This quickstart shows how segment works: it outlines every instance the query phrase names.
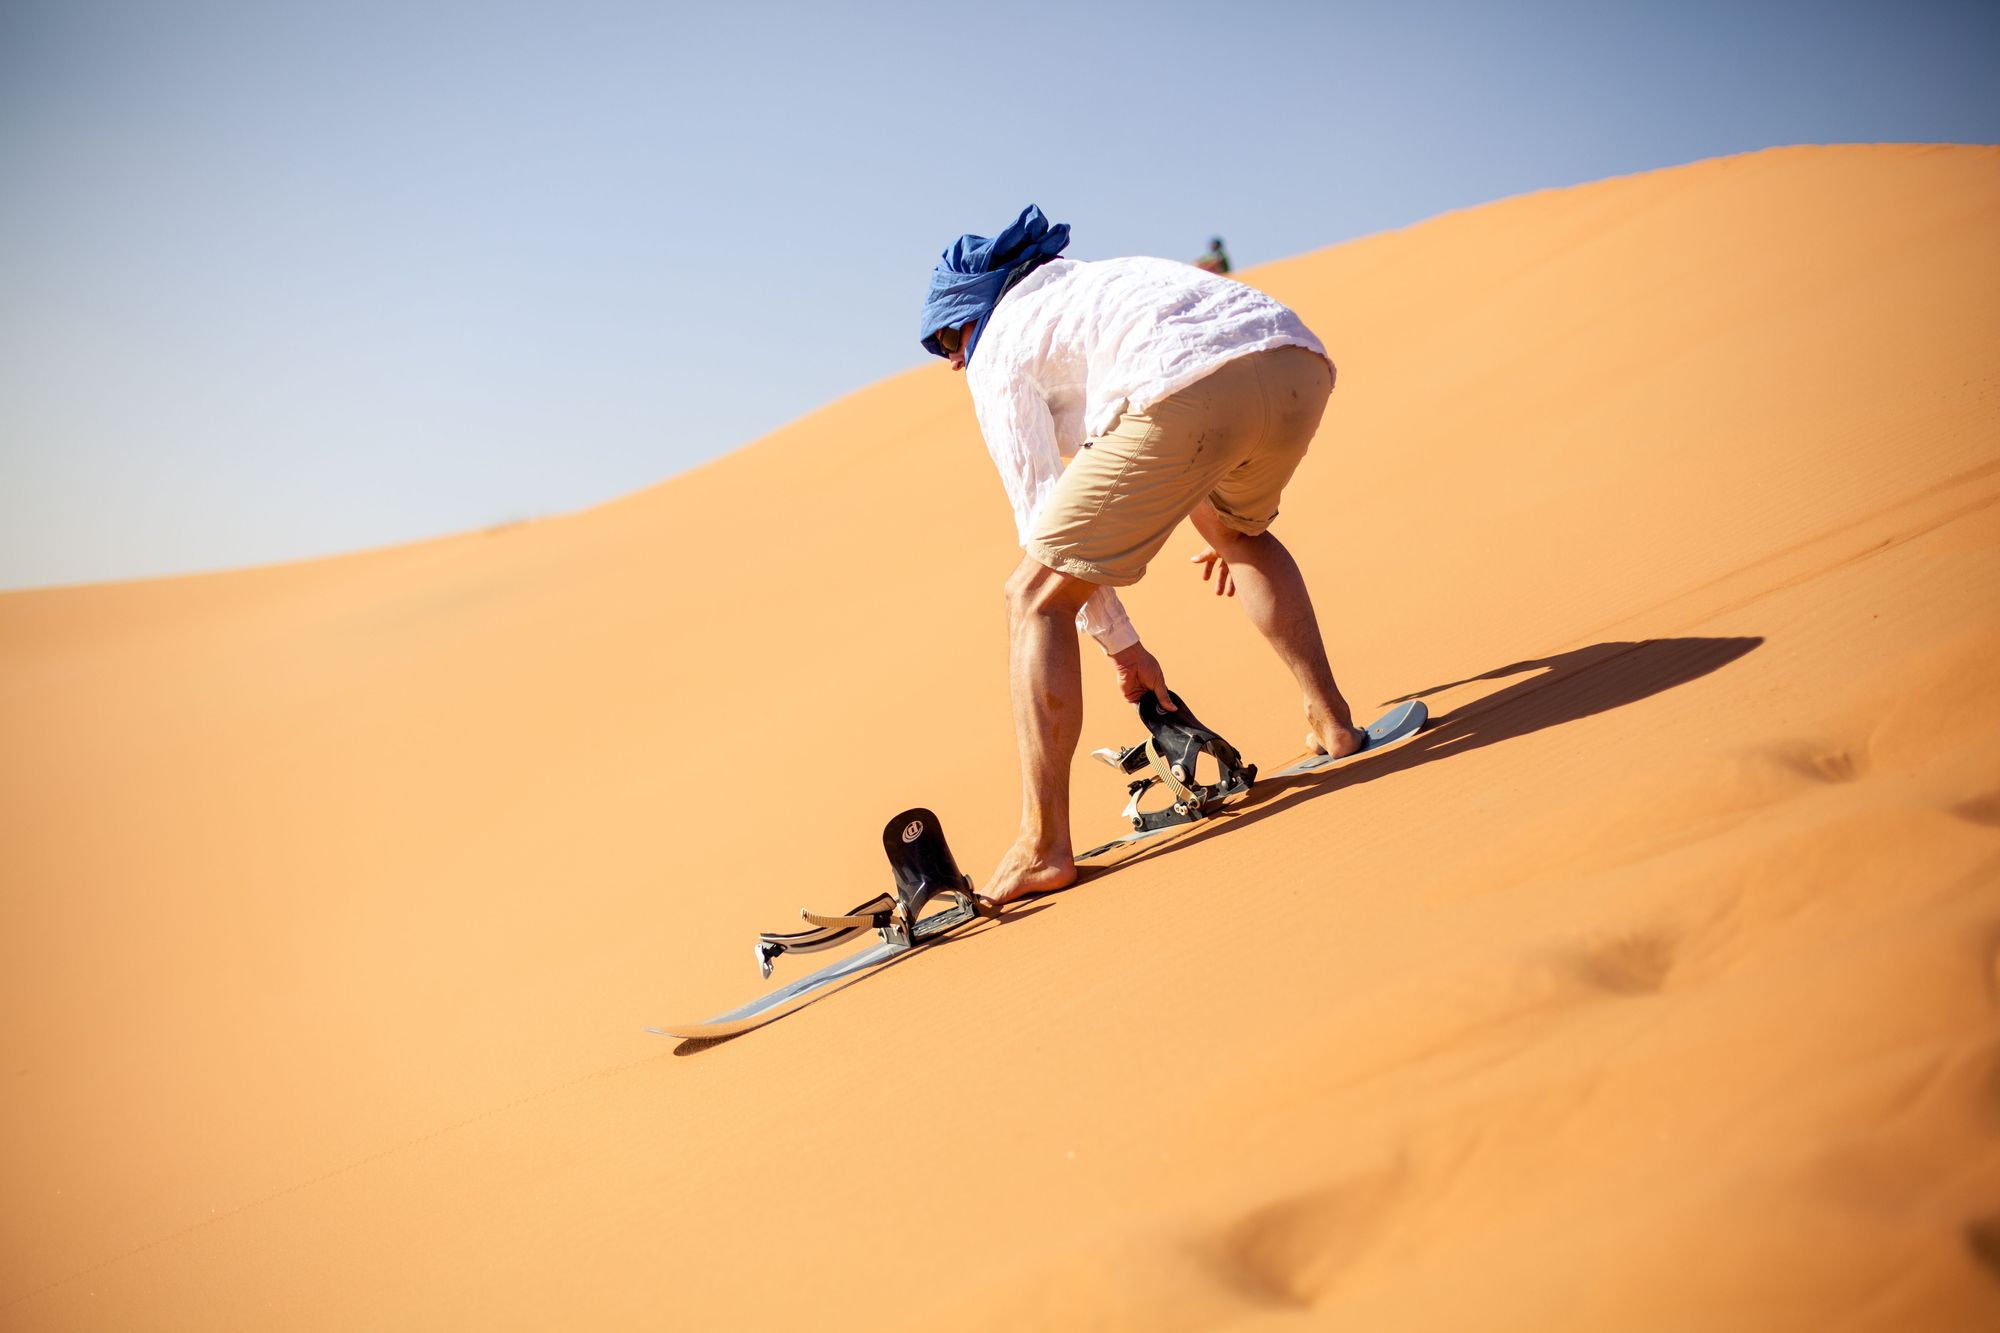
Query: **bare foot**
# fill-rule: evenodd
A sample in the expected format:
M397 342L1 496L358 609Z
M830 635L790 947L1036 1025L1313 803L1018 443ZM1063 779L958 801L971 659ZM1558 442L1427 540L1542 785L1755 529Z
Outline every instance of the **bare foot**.
M1009 850L987 884L988 893L974 895L979 908L989 914L1022 897L1061 889L1073 884L1078 877L1074 859L1065 848L1060 852L1040 852L1030 844L1018 841Z
M1310 729L1306 736L1306 744L1311 752L1341 758L1357 752L1366 746L1366 734L1352 724L1351 718L1339 719L1315 715L1315 709L1309 704L1306 709Z

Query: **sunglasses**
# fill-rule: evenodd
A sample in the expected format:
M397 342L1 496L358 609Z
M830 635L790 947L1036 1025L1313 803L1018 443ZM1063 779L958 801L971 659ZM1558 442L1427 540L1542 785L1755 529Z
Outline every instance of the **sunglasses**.
M934 336L939 346L947 356L956 355L959 351L962 343L963 329L957 326L946 326L937 330Z

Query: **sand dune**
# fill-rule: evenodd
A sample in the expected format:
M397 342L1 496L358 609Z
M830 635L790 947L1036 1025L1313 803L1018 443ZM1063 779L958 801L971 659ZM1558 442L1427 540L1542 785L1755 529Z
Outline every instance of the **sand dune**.
M1311 575L1345 690L1362 708L1422 696L1439 721L1406 746L1314 779L1261 784L1242 813L736 1041L678 1051L643 1025L717 1011L759 992L750 934L883 888L877 830L901 806L931 804L976 876L998 858L1016 815L999 584L1016 557L962 385L939 365L866 389L696 473L581 515L295 567L0 596L0 1326L9 1329L868 1328L1957 1329L2000 1322L2000 150L1949 146L1783 149L1508 200L1250 272L1321 331L1342 370L1325 426L1278 523ZM1247 626L1184 566L1180 540L1128 602L1177 689L1269 772L1298 748L1297 702ZM1081 838L1118 833L1119 781L1085 760L1075 776ZM1087 659L1086 747L1136 736L1101 664Z

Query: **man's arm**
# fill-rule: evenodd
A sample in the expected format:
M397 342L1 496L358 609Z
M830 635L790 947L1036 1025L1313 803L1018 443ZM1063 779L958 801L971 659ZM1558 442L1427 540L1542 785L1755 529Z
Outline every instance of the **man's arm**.
M971 386L975 412L984 442L999 474L1016 519L1018 540L1024 545L1031 534L1035 514L1060 477L1063 465L1050 413L1038 394L1015 385L1010 376L976 378Z

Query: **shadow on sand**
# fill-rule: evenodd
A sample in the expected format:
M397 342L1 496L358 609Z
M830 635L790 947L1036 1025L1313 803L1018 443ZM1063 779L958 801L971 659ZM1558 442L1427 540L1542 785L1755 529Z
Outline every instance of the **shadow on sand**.
M1086 868L1076 884L1088 883L1139 862L1256 823L1291 806L1476 749L1636 703L1710 673L1737 660L1763 643L1761 636L1721 638L1687 638L1602 643L1544 658L1517 662L1461 679L1427 687L1385 702L1389 706L1471 684L1536 673L1433 719L1421 732L1397 748L1330 769L1258 781L1245 804L1205 828L1140 849L1108 866Z

